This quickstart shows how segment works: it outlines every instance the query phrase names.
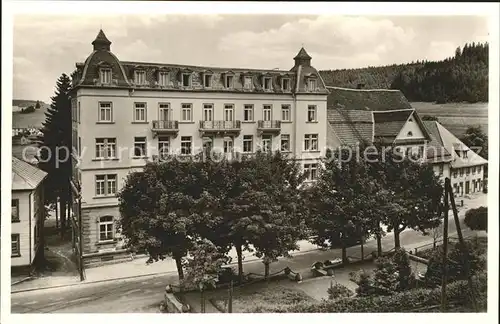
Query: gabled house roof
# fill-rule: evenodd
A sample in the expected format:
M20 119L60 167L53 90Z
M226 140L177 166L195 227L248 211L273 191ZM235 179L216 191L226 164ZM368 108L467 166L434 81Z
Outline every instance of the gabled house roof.
M451 168L457 168L487 164L489 162L487 160L480 156L468 147L454 135L444 127L440 123L436 121L424 121L426 127L433 136L435 138L436 142L440 144L450 153L452 162L451 163ZM456 150L463 151L467 151L467 157L464 157L463 154L459 155L456 152Z
M33 190L37 188L47 175L47 173L36 167L30 164L15 157L12 157L12 190Z
M404 110L399 110L379 112L377 111L372 112L374 121L374 138L378 140L383 143L389 144L393 143L403 127L406 123L414 111L410 109L406 109Z
M326 87L330 92L327 99L327 105L328 109L337 109L337 108L349 110L384 111L391 110L398 110L413 109L406 98L400 90L380 89L352 89L328 86Z

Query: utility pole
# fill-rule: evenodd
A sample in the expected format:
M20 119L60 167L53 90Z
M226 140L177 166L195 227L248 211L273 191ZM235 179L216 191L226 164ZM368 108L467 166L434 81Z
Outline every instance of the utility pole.
M470 271L469 256L468 252L467 247L463 238L458 213L455 202L453 194L450 194L450 200L454 217L457 233L459 240L459 244L465 257L464 268L468 281L468 285L470 292L470 297L475 313L478 309L476 302L473 288L472 277ZM452 192L450 179L446 177L445 183L445 187L450 193Z
M442 269L442 273L441 296L441 311L444 312L446 311L446 295L447 275L448 241L448 214L449 208L448 199L449 193L448 188L446 185L446 181L449 181L449 178L446 178L445 182L444 195L443 218L443 248Z

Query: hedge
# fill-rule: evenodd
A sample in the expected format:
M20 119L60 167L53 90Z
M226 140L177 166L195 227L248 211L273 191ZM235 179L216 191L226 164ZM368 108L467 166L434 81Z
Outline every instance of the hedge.
M368 312L372 313L401 312L411 312L423 308L439 305L441 298L441 291L439 287L436 289L415 289L387 296L344 298L335 300L326 300L319 303L300 303L292 306L258 307L252 310L252 312L259 313L319 313ZM472 310L469 299L470 293L467 285L467 281L458 281L447 285L447 300L450 305L463 305ZM487 278L485 274L481 274L473 280L476 299L480 311L486 311L486 306Z

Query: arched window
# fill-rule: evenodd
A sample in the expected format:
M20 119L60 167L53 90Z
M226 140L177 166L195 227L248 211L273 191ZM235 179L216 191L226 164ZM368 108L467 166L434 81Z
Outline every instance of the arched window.
M98 219L99 225L99 241L106 241L113 240L114 238L114 221L113 216L103 216Z
M413 134L410 130L407 134L408 137L412 137L413 135Z

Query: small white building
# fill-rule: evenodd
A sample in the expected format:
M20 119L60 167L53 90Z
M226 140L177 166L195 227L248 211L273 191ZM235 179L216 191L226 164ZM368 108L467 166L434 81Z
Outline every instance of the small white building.
M12 210L11 215L11 267L28 267L32 266L39 249L40 236L43 229L44 217L44 207L43 188L42 184L47 174L47 173L30 164L15 157L12 157L12 195L11 206Z

